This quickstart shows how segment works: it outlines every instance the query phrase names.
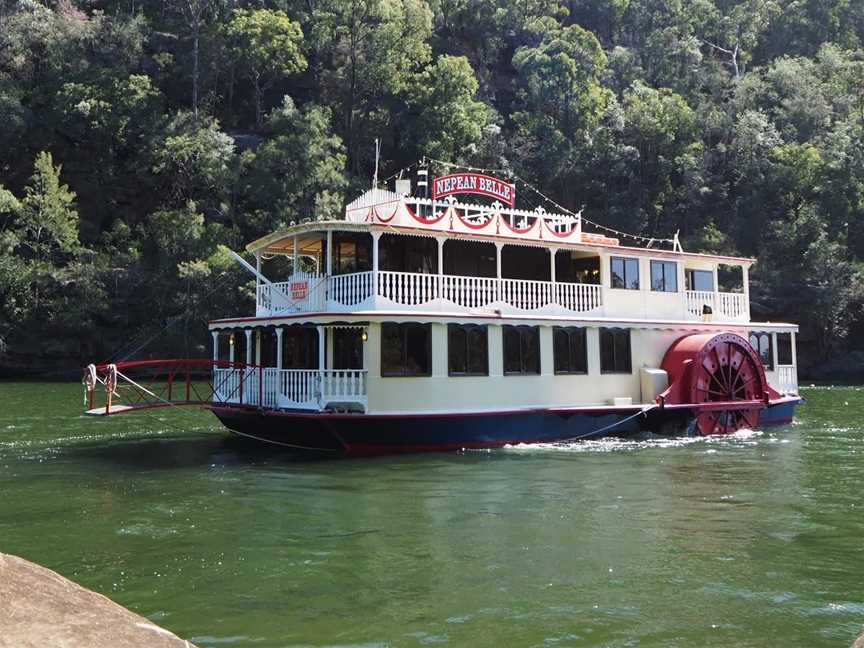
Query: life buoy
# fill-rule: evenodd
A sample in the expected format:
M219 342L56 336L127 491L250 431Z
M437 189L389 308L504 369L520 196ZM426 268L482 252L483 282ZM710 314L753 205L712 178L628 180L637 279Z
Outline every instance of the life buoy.
M97 381L97 377L96 368L94 364L89 364L85 369L84 375L82 381L85 387L88 392L92 392L95 388Z
M109 364L107 367L105 382L107 392L113 393L116 387L117 383L117 368L115 364Z

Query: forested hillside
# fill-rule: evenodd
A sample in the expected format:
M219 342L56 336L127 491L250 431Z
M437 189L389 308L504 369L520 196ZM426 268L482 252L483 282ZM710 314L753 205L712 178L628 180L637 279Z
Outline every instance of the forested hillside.
M857 0L355 0L0 0L0 366L10 373L103 359L117 352L128 353L157 336L142 353L207 354L206 319L253 309L250 277L234 266L225 252L293 220L339 214L345 199L371 183L375 137L382 141L382 177L425 156L512 171L561 202L608 226L654 237L680 232L685 249L757 256L752 293L754 316L802 322L802 360L812 366L864 347L864 2Z

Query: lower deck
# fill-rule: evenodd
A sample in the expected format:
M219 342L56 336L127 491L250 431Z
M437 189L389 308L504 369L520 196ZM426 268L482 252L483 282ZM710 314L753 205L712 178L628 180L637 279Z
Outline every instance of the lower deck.
M651 404L668 385L659 369L666 350L682 335L717 330L696 324L657 327L617 325L498 323L408 320L404 321L312 323L214 330L214 360L241 360L244 354L249 367L227 367L214 369L214 402L279 410L317 412L322 411L380 414L476 413L572 407L634 406ZM748 339L763 363L768 384L780 394L794 395L798 393L794 327L752 325L729 329Z

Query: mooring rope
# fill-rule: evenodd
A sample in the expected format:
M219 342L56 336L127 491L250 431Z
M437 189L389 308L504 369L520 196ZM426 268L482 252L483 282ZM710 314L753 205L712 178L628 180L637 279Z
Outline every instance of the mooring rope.
M642 416L655 409L659 408L659 405L655 403L642 408L632 415L601 428L584 434L557 441L555 443L567 443L604 433L640 416Z

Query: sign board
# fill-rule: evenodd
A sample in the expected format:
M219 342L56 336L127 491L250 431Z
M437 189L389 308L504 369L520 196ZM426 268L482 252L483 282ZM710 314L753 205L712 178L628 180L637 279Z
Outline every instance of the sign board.
M487 175L469 172L462 172L439 177L433 179L433 200L456 194L477 194L493 198L503 204L513 207L515 203L515 185Z
M290 283L290 289L291 299L295 301L300 301L307 298L309 290L309 281L294 281Z

